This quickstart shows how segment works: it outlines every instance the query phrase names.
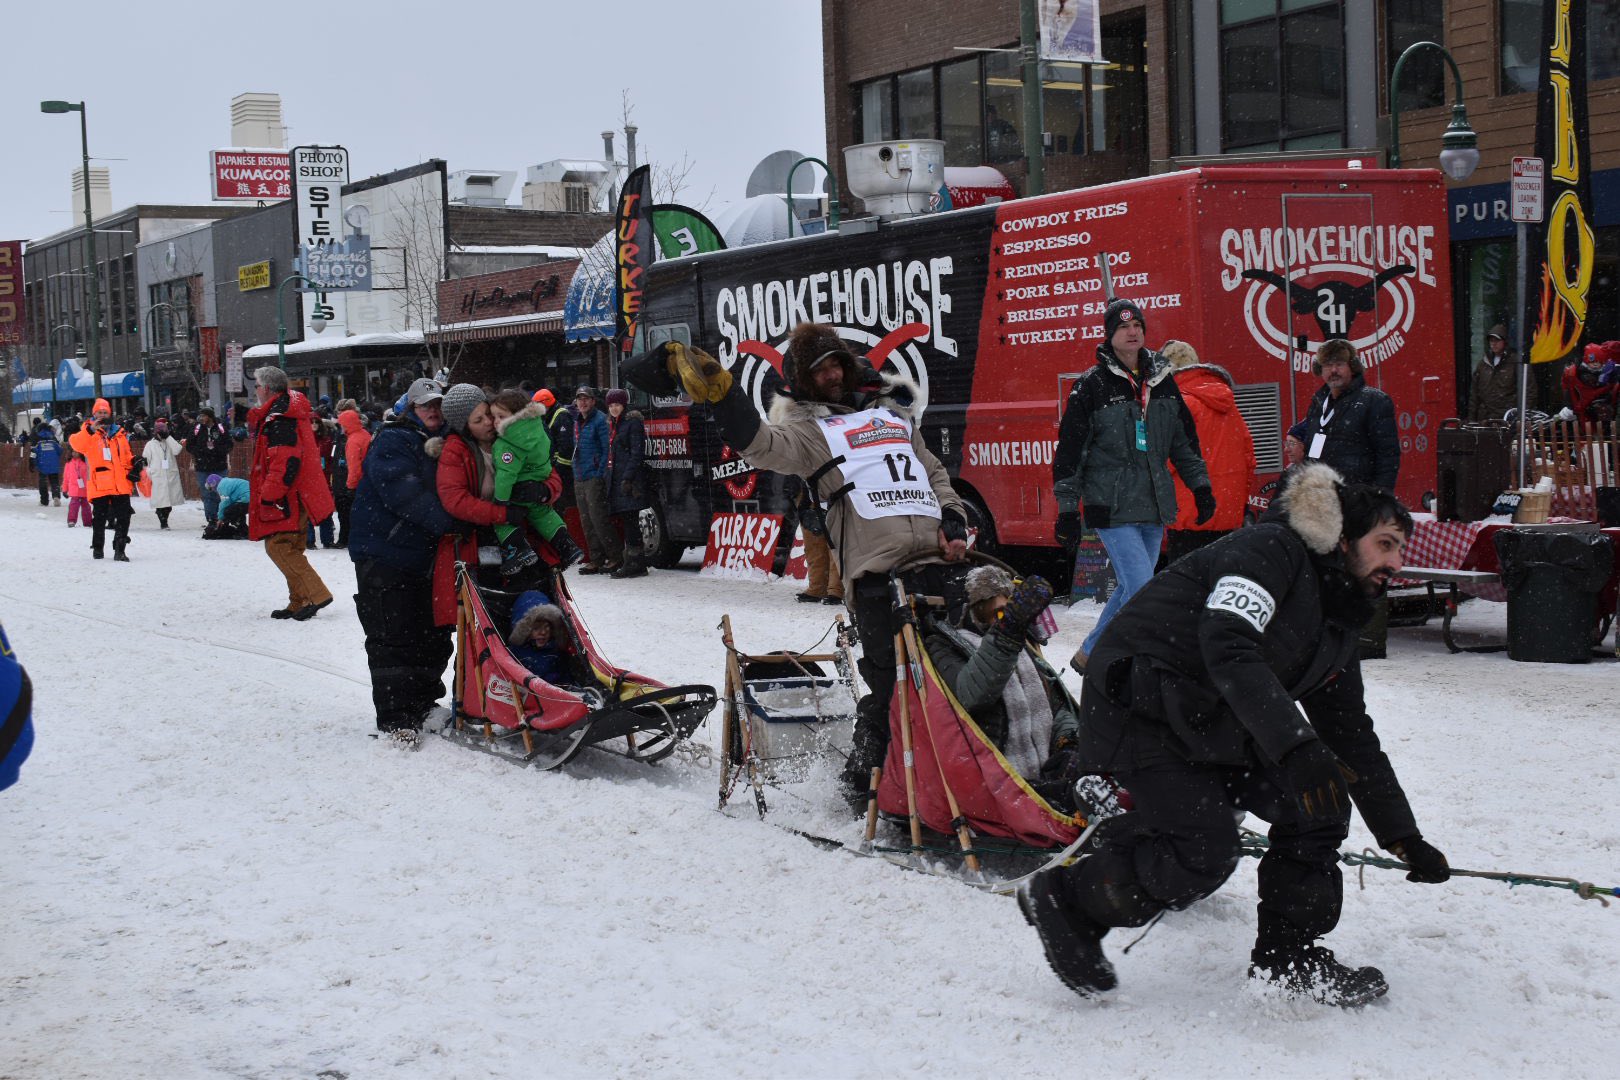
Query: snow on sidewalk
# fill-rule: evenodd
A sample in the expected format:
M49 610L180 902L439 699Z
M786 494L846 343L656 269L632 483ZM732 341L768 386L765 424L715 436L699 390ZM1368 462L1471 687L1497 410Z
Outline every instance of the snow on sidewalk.
M651 769L590 751L558 774L524 770L430 739L418 755L372 741L369 686L345 552L310 553L339 600L309 624L268 619L286 597L259 544L198 541L199 507L180 507L164 534L139 499L129 565L90 561L87 537L24 492L0 492L0 617L36 685L37 746L16 787L0 795L7 932L0 939L0 1076L24 1078L1021 1075L1038 1076L1448 1076L1573 1074L1606 1067L1620 1041L1612 975L1620 966L1620 914L1559 891L1460 880L1435 888L1371 869L1363 892L1348 874L1344 921L1329 943L1350 961L1382 966L1392 994L1359 1014L1279 1002L1249 988L1243 975L1253 931L1254 863L1247 859L1218 896L1163 923L1126 957L1110 937L1123 988L1102 1004L1079 1001L1049 974L1012 901L819 848L755 820L747 804L715 813L716 770L677 758ZM1431 627L1391 633L1391 659L1367 666L1372 711L1427 836L1461 866L1546 872L1620 884L1615 667L1516 665L1500 654L1450 656ZM720 681L723 657L715 624L729 610L742 648L808 647L830 623L830 609L793 604L791 586L714 581L681 569L630 582L578 578L574 591L610 656L670 682ZM1053 656L1066 658L1096 614L1088 604L1064 613ZM1474 604L1459 625L1500 635L1504 608ZM1350 844L1373 843L1357 819Z

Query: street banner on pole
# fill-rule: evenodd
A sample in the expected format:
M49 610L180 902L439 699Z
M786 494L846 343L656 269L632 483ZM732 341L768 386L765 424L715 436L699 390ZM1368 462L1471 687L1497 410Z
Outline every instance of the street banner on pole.
M0 346L19 344L23 341L24 318L22 241L0 241Z
M1039 0L1040 60L1085 64L1106 62L1101 53L1100 5L1099 0Z
M616 221L616 266L618 278L615 331L621 353L627 355L633 350L645 293L645 274L653 261L655 244L651 224L650 165L642 165L630 174L621 192Z
M342 337L346 330L346 309L341 292L311 287L314 276L304 262L309 253L320 245L338 243L344 226L341 220L341 192L349 177L349 161L346 149L338 146L298 146L290 150L295 204L295 249L294 270L311 280L298 283L298 289L310 291L301 305L305 340L322 331L336 331L336 336Z
M1530 229L1528 261L1530 280L1524 317L1530 342L1527 360L1534 365L1562 361L1579 346L1587 317L1589 293L1595 270L1595 244L1589 170L1586 43L1586 3L1551 0L1542 4L1543 20L1541 67L1536 130L1536 155L1546 162L1546 220Z

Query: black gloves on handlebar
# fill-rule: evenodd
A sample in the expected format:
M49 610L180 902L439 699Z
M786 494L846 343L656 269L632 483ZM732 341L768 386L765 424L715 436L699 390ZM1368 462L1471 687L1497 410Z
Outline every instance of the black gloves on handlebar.
M1072 553L1079 543L1083 530L1083 523L1082 514L1078 511L1066 511L1059 513L1056 520L1055 529L1056 538L1061 546Z

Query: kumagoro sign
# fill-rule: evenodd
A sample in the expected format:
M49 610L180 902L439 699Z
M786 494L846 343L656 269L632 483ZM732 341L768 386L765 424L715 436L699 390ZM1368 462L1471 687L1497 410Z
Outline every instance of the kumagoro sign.
M273 149L216 149L211 152L211 169L213 177L213 196L216 201L282 200L293 196L288 151Z
M346 149L339 146L299 146L290 151L295 204L295 271L308 276L303 256L322 245L338 242L341 234L341 192L349 177L349 161ZM344 336L346 330L346 304L342 292L308 289L306 283L300 282L299 289L304 290L303 319L305 340L323 332Z

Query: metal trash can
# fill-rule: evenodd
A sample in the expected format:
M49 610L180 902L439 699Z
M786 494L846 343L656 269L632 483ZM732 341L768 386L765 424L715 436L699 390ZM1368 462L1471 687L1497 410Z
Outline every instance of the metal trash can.
M1598 622L1597 599L1613 567L1613 542L1598 531L1502 530L1493 536L1507 593L1508 656L1517 662L1580 663L1591 660L1594 630Z

